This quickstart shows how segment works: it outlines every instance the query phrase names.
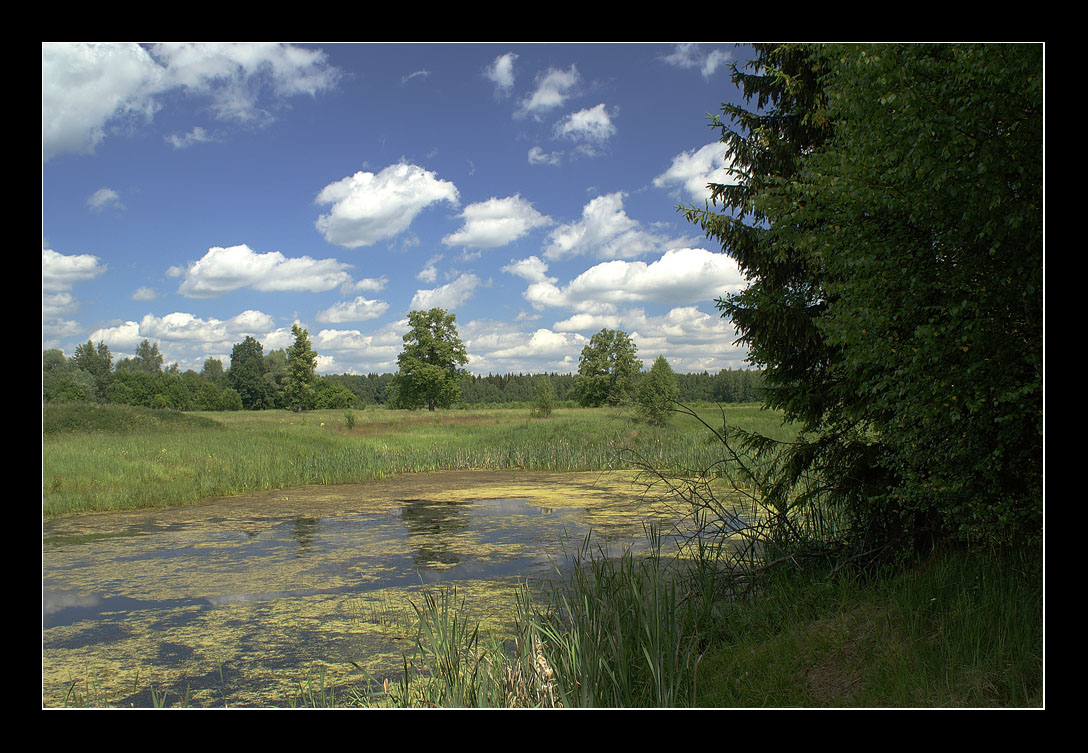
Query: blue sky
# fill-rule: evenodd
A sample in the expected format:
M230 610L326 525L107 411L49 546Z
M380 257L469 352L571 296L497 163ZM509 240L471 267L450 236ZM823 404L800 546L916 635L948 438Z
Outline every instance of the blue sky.
M583 345L604 326L630 334L646 367L660 354L679 372L745 366L732 324L718 316L713 298L745 286L735 263L676 211L676 205L704 205L708 181L725 182L724 149L706 120L725 102L741 102L727 65L750 58L745 48L715 44L281 44L137 45L42 44L43 348L60 348L70 356L78 343L105 341L116 359L131 354L142 339L158 343L166 362L198 370L209 356L229 364L232 345L252 334L269 350L291 345L293 322L306 328L319 355L319 373L395 372L409 310L438 306L455 313L473 373L575 372Z

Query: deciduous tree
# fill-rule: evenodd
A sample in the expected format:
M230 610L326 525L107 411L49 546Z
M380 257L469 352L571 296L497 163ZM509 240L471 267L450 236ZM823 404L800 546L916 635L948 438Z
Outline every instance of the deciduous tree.
M251 336L247 336L242 342L234 345L231 357L231 364L228 374L230 385L239 395L244 410L258 410L273 407L273 398L271 385L264 379L265 367L262 344Z
M636 378L640 371L640 365L635 355L637 348L625 331L605 328L595 334L581 352L578 372L574 384L574 393L580 404L586 407L622 404L630 400Z
M643 420L653 425L662 426L666 424L679 396L679 389L675 373L663 355L658 357L654 362L639 391L637 403L637 413Z
M411 311L408 318L411 329L403 336L404 348L398 359L398 371L389 386L393 393L391 404L395 408L416 409L426 406L431 412L438 407L447 408L460 399L460 381L466 372L461 368L468 362L466 350L458 334L455 315L439 307L424 311Z

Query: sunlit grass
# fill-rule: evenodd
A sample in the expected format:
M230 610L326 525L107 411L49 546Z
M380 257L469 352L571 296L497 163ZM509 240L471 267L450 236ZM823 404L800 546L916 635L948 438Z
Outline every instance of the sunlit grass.
M211 498L301 485L355 483L401 474L449 470L495 470L518 469L552 472L606 470L635 467L637 462L687 471L710 467L720 460L720 449L707 439L706 432L690 417L678 416L664 429L635 422L627 411L612 409L557 409L549 419L531 419L525 410L502 409L411 412L374 409L355 412L352 428L341 410L300 413L281 411L206 413L190 414L202 423L171 422L160 425L137 416L106 423L106 430L57 431L43 436L43 516L181 504ZM790 434L777 417L754 406L726 407L727 420L741 427ZM709 421L721 421L717 406L704 409ZM127 431L125 426L139 419L139 431Z

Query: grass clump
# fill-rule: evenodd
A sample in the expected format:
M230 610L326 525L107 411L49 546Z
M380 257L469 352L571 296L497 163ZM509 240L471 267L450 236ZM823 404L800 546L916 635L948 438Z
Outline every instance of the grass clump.
M90 433L104 433L123 434L165 432L181 430L213 430L221 428L221 424L209 418L167 409L155 409L123 405L101 405L74 403L61 404L44 404L42 413L43 435Z

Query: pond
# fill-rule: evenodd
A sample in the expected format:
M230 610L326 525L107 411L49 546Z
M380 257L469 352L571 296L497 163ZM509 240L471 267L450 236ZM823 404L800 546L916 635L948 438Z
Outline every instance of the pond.
M495 624L509 623L516 582L552 577L592 530L594 543L615 552L645 544L644 525L667 526L679 516L667 501L650 498L626 475L452 472L403 477L359 486L312 487L208 501L190 507L88 515L46 522L43 526L43 706L60 706L78 701L95 705L150 706L165 695L167 705L220 706L285 706L297 702L306 688L363 686L363 669L378 680L398 678L403 654L413 649L413 610L408 600L426 586L453 586L478 619Z

